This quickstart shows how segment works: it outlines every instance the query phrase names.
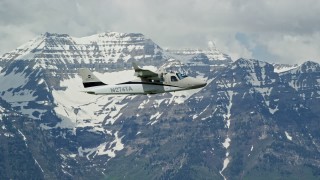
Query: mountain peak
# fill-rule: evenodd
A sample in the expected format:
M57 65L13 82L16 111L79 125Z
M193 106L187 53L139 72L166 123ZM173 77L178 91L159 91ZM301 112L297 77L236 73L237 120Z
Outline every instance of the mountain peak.
M286 74L289 73L294 74L307 73L316 72L320 72L320 64L312 61L307 61L301 64L302 65L297 66L294 68L284 72L282 72L282 74Z
M320 71L320 67L319 63L318 63L311 61L307 61L305 62L302 64L301 64L299 68L301 72L305 73L308 72L318 72Z
M236 65L240 67L252 67L258 65L262 67L266 66L267 65L273 66L272 65L266 62L254 59L249 59L241 58L237 60L233 63Z
M261 69L264 69L264 71L269 71L267 72L273 74L274 69L272 65L266 62L254 59L250 59L240 58L233 63L232 68L233 69L237 69L239 68L248 72L252 72L261 71Z
M192 48L172 49L166 49L166 53L167 52L171 55L176 56L177 59L182 59L180 60L187 59L189 60L191 58L195 61L209 62L210 61L226 61L230 62L232 61L230 57L226 54L222 53L221 51L217 49L215 44L213 41L209 41L208 43L208 47L205 49Z
M296 68L300 65L296 64L292 64L294 65L288 64L280 64L272 63L272 64L274 67L274 71L277 73L282 73Z
M217 51L217 49L215 43L213 41L209 41L208 44L209 50L213 51Z
M277 77L277 76L274 72L273 66L271 64L261 61L253 59L247 59L241 58L237 60L231 65L232 72L234 72L233 76L236 76L238 79L240 76L240 80L241 82L244 78L245 79L247 80L247 84L250 84L254 86L264 86L269 85L276 81Z
M111 32L106 32L97 34L99 38L100 37L105 37L103 38L110 37L122 38L127 37L144 37L142 38L146 37L141 33L129 33L115 32L109 31Z
M55 33L45 32L43 35L43 37L47 38L50 37L69 37L69 35L67 34L61 34Z

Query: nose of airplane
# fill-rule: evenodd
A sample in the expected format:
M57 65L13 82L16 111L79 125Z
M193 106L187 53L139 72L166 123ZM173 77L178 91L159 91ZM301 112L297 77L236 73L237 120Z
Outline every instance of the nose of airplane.
M207 84L206 80L202 79L195 79L193 84L193 88L200 88L206 86Z
M204 80L203 80L199 82L199 86L202 87L206 86L207 84L208 83Z

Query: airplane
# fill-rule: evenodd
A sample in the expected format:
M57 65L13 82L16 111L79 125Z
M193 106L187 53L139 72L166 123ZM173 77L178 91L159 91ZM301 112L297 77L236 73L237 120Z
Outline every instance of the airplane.
M89 69L85 68L79 69L79 74L81 77L84 88L83 92L90 94L99 95L123 95L125 94L134 95L145 94L143 95L152 94L156 94L160 93L180 91L201 88L207 84L204 80L197 78L187 76L187 75L176 72L166 72L161 68L155 72L148 70L139 68L136 63L132 63L135 71L134 75L138 77L138 78L132 81L112 85L110 84L106 84L97 78Z

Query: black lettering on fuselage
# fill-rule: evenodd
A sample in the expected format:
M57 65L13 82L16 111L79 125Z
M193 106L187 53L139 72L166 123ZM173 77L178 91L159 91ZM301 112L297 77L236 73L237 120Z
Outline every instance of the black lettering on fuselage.
M121 87L109 88L111 89L111 93L121 93L132 92L133 90L131 86L123 86L125 87Z

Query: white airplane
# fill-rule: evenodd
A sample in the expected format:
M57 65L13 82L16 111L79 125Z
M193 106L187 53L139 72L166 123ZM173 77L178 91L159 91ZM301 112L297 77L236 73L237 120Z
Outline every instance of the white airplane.
M204 80L187 76L183 74L179 73L169 72L171 73L165 72L161 69L155 72L148 70L142 69L133 62L133 66L135 71L134 75L138 77L136 80L126 82L117 84L111 85L106 84L100 80L88 69L79 69L79 73L82 78L82 80L84 87L84 92L91 94L100 95L127 94L133 95L142 94L156 94L160 93L180 91L194 89L203 87L207 84Z

